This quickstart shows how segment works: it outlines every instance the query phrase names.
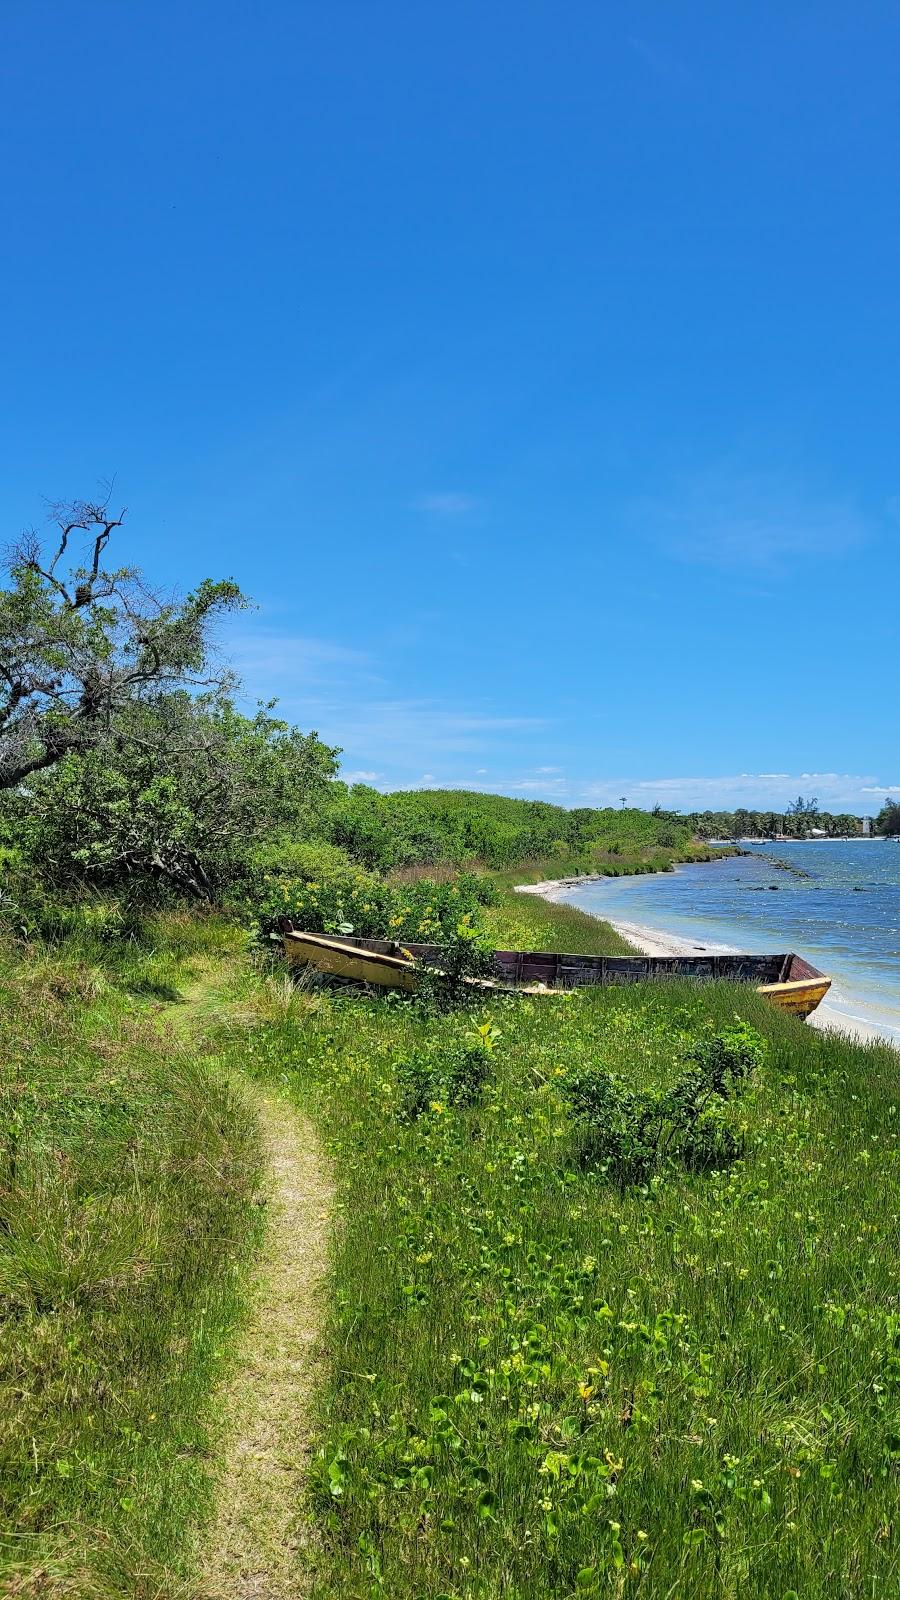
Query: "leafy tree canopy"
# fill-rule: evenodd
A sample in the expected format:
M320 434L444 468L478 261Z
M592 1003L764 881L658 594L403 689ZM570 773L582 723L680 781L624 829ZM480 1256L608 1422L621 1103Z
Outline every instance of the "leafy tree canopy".
M893 798L888 798L883 805L876 819L876 831L881 834L888 835L900 834L900 796Z
M20 847L55 885L129 883L144 890L152 880L194 897L211 898L238 884L248 871L255 846L280 834L300 838L313 831L336 768L336 751L323 744L314 733L304 734L271 716L271 707L261 707L253 718L242 716L229 701L210 694L196 698L183 691L157 697L151 704L131 703L120 711L114 726L92 750L71 751L31 783L21 800Z

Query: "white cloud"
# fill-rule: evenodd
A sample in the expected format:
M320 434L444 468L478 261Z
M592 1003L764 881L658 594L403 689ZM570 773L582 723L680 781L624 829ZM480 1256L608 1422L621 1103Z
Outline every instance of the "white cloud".
M828 772L766 772L689 776L568 776L552 763L526 767L522 746L547 745L548 721L538 717L505 714L491 703L456 707L434 699L391 696L377 666L364 652L327 640L270 633L244 625L232 631L230 654L244 681L247 702L278 693L278 713L346 751L347 781L368 782L387 788L436 783L434 771L416 779L423 767L437 767L442 785L525 795L566 804L618 805L623 794L630 804L650 808L656 803L678 810L755 808L779 811L799 795L816 796L822 809L876 812L886 796L900 794L900 782L883 781L883 775Z
M543 778L526 778L513 781L507 787L516 792L531 793L534 797L550 799L566 799L570 792L570 786L566 779L545 777Z
M364 652L330 641L271 633L245 624L232 630L228 655L243 681L243 699L250 703L277 695L277 713L342 748L349 768L362 772L376 770L396 785L421 769L422 764L437 763L446 771L446 758L458 755L494 759L510 737L544 728L543 718L504 714L492 705L454 706L432 698L391 696L377 666Z
M465 515L475 510L478 504L477 499L469 494L456 491L435 491L420 496L413 503L413 508L425 513L442 517L456 517Z
M456 780L452 787L488 789L511 794L543 799L566 805L620 806L623 795L628 805L650 810L656 803L673 810L732 810L740 808L782 811L800 795L816 797L822 810L862 812L878 809L885 796L900 794L900 783L881 785L868 776L831 773L751 773L702 776L644 778L631 776L612 779L573 779L536 770L531 774L492 780L490 785L467 779Z

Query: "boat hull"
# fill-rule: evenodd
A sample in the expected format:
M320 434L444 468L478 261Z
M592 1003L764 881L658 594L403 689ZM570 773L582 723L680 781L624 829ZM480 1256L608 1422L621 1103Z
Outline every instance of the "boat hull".
M468 982L487 991L541 995L576 988L677 980L744 982L787 1012L804 1019L820 1004L832 980L794 953L758 956L741 954L664 957L629 956L609 957L537 951L496 951L493 976ZM347 937L338 939L283 927L284 952L292 964L310 967L340 980L413 992L422 967L440 968L442 952L439 946L414 943L404 947L393 941Z
M284 949L289 962L294 965L311 966L325 974L348 981L410 991L416 989L417 971L413 959L367 951L323 936L294 932L284 935Z
M757 986L757 992L773 1002L782 1009L804 1020L815 1010L824 998L831 985L831 979L825 977Z

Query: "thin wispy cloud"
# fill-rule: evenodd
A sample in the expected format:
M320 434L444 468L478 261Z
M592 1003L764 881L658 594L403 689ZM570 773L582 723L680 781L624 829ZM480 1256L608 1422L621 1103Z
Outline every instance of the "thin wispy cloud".
M453 758L493 759L514 747L508 742L546 730L546 719L509 713L484 699L480 704L453 704L437 698L391 693L377 661L365 652L336 641L282 635L245 621L231 631L227 656L242 680L242 699L247 703L277 695L277 712L305 729L315 729L323 739L341 749L354 781L395 784L420 772L423 765L437 764L441 781L452 781Z
M649 539L666 553L683 562L731 569L739 567L765 575L791 569L806 558L833 559L844 557L862 548L872 536L873 530L850 496L826 497L779 478L720 468L681 481L668 497L642 500L631 507L629 520Z
M477 772L474 778L459 777L447 786L462 788L485 789L573 806L619 807L624 796L627 805L649 810L656 804L675 811L755 809L783 812L800 794L817 799L822 810L864 812L879 808L885 797L900 794L900 782L883 784L863 775L827 773L751 773L685 777L670 776L654 778L630 777L596 779L546 775L511 775L484 783Z
M781 813L800 795L817 798L821 811L864 813L878 810L886 797L900 795L900 784L877 784L862 776L830 773L748 774L697 777L631 778L605 779L523 776L497 777L486 783L477 768L474 775L441 779L443 787L502 793L569 806L621 807L623 796L627 805L649 810L658 804L668 810L684 812L746 808ZM395 787L414 787L435 779L433 775Z
M479 502L473 495L457 491L437 491L421 495L413 503L413 509L434 516L446 518L454 518L464 516L477 509Z
M273 691L273 686L302 682L306 684L333 682L351 673L357 680L364 676L373 682L381 681L372 668L371 659L366 652L337 642L311 637L282 634L245 625L231 628L224 651L229 662L249 690L259 689L267 698Z
M345 701L306 701L306 710L318 715L322 727L332 727L347 751L378 753L384 764L404 765L416 769L426 759L501 751L506 736L539 732L545 725L541 719L497 714L490 711L448 706L430 700L395 698Z
M572 787L565 779L545 777L543 778L525 778L514 780L507 786L511 792L525 794L535 798L558 800L563 801L569 797Z

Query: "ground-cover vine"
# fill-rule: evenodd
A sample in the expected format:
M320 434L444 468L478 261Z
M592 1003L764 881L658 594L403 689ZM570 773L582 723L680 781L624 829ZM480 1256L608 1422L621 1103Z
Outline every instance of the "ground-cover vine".
M309 1495L321 1535L316 1594L358 1600L490 1600L584 1595L762 1597L891 1594L899 1581L895 1521L900 1430L900 1318L892 1256L897 1220L897 1058L816 1034L735 986L659 986L492 1002L471 1013L428 1016L410 1004L333 995L253 1033L253 1067L313 1110L335 1161L342 1205L318 1449ZM741 1147L725 1165L676 1163L627 1188L599 1180L578 1161L565 1082L578 1064L597 1057L638 1092L666 1093L692 1065L719 1072L723 1037L750 1051L753 1087L740 1101ZM454 1101L437 1083L478 1026L496 1035L477 1094ZM409 1062L431 1062L435 1070L411 1113ZM764 1065L751 1032L752 1027L767 1041Z
M893 1595L900 1586L895 1520L900 1454L900 1311L896 1283L898 1095L897 1054L815 1034L740 986L668 984L528 998L481 997L472 1008L443 1011L404 999L296 989L233 964L237 1020L221 1028L212 1060L161 1054L145 1031L150 1008L168 1004L216 924L171 918L164 938L110 940L88 917L74 950L17 953L5 966L6 1110L3 1259L3 1581L15 1591L149 1596L187 1588L195 1525L206 1513L210 1388L235 1310L254 1164L252 1133L221 1089L220 1068L251 1073L314 1115L338 1185L331 1307L324 1341L316 1455L302 1510L314 1521L315 1600L545 1600L582 1595L751 1600ZM683 1151L620 1183L583 1159L572 1082L591 1063L637 1102L691 1106L701 1124L715 1095L736 1144L711 1161ZM67 1208L41 1210L46 1162Z

